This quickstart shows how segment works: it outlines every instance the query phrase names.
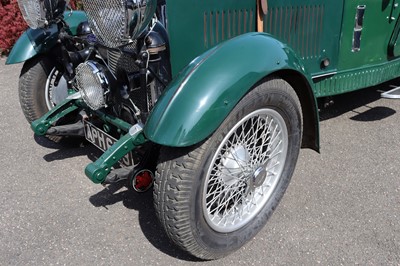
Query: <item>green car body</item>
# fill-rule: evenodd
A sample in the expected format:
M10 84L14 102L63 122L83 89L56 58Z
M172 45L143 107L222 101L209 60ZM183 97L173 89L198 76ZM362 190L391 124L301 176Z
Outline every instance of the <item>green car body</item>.
M227 116L242 98L257 85L269 78L280 78L288 82L294 89L301 103L303 118L303 132L302 147L319 151L319 123L317 98L335 95L368 87L396 78L400 72L400 49L397 43L400 30L399 17L400 9L394 1L354 0L340 0L336 1L320 0L303 1L299 0L264 0L268 7L262 15L255 0L225 0L221 1L207 0L166 0L166 9L169 52L173 78L153 108L143 128L143 133L129 135L125 123L110 118L121 131L127 133L106 154L86 169L87 176L96 183L102 183L116 161L130 151L125 147L127 142L133 147L149 141L165 146L180 147L190 146L204 141L218 128ZM34 122L32 127L36 134L46 134L39 129L46 128L51 120L45 117ZM38 52L30 38L29 48L23 57L27 58ZM57 117L56 111L52 109L50 117ZM23 37L21 43L28 43L27 37Z
M170 146L188 146L200 142L208 136L221 124L223 120L244 95L258 82L267 76L287 72L296 77L304 84L312 82L305 71L301 61L291 49L269 35L261 33L247 33L212 48L189 64L170 85L154 109L144 129L147 137L151 140L160 144ZM302 88L309 102L313 102L313 96L310 88ZM262 49L269 46L268 50Z
M300 148L309 148L319 152L319 120L317 99L369 87L398 77L400 72L400 49L398 45L400 30L400 6L393 0L170 0L160 1L156 0L103 2L83 1L88 14L93 40L87 48L95 53L94 57L84 59L74 66L73 75L69 81L74 91L39 118L35 118L30 126L36 135L61 136L85 136L88 141L105 152L85 167L85 175L94 183L106 185L126 180L135 191L144 192L154 184L153 196L154 208L167 236L178 246L194 256L204 260L216 259L226 256L244 245L263 227L274 211L288 186L295 169ZM9 62L24 61L51 48L57 41L57 28L49 27L39 31L29 30L20 39ZM140 16L140 12L157 4L155 14L160 15L160 21L154 20L139 36L126 34L128 20L132 24L151 20L154 15ZM132 158L130 165L123 162L126 155ZM74 120L66 122L61 119L71 116ZM105 45L104 40L116 42Z
M247 0L240 1L228 0L223 1L167 0L168 29L171 53L171 61L174 79L168 87L164 95L158 102L144 129L147 137L154 142L171 146L186 146L194 144L204 139L216 129L237 102L258 82L269 76L279 76L289 81L301 97L304 117L304 134L303 147L319 150L318 121L317 108L315 102L316 98L339 94L378 84L397 77L400 73L399 48L397 43L400 27L398 20L400 8L392 1L376 1L372 0L358 1L341 0L337 1L317 0L310 1L276 0L268 0L268 11L263 18L263 26L265 34L256 34L257 1ZM355 20L359 10L364 11L359 21ZM357 44L354 40L357 33L360 37Z

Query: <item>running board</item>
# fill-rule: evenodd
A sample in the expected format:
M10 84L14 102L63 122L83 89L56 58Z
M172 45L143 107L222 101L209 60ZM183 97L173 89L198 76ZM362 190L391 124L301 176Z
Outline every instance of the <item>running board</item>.
M383 98L394 99L400 99L400 86L396 87L393 86L394 88L388 91L381 93L381 97Z

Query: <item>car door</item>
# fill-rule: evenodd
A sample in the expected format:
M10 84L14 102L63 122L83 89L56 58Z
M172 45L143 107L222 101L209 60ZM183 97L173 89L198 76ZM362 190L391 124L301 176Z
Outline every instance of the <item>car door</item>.
M393 34L396 28L400 26L397 22L399 17L399 8L396 0L345 0L342 29L342 35L340 45L339 65L338 70L342 71L380 64L388 61L388 53L395 53L396 43L398 35L394 36Z
M390 8L391 12L390 16L388 20L389 24L393 27L392 34L391 34L388 46L388 55L389 59L392 59L399 56L400 54L400 45L399 41L400 25L400 4L398 0L386 0L386 4L388 8Z

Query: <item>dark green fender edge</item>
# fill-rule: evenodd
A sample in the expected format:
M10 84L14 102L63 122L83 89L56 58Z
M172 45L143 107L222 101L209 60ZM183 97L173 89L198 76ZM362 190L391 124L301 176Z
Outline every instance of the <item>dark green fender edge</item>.
M23 62L33 57L38 54L44 53L51 49L56 43L58 38L58 26L53 23L49 27L42 29L33 29L29 28L22 34L13 47L7 59L6 64L13 64ZM77 26L83 21L87 20L86 14L82 11L73 11L71 12L64 12L64 18L67 23L72 34L76 35Z
M290 48L268 34L262 33L247 33L225 42L209 50L192 61L171 83L157 102L144 128L144 132L147 138L153 142L166 146L181 147L193 145L205 139L216 130L229 113L245 94L258 82L269 75L285 76L290 80L293 87L300 87L307 92L299 93L306 96L301 98L307 98L307 104L311 105L308 112L304 112L303 105L303 116L307 116L309 122L305 122L305 133L302 146L319 151L319 137L318 114L310 76L306 71L301 61Z

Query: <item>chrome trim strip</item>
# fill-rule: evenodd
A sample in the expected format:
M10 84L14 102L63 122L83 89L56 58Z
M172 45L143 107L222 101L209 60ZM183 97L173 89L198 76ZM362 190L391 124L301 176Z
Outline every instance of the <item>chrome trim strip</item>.
M312 77L313 81L315 79L323 78L324 77L332 76L338 73L337 71L333 71L335 72L331 72L318 75Z

